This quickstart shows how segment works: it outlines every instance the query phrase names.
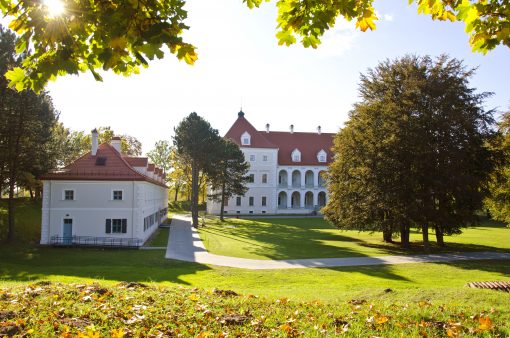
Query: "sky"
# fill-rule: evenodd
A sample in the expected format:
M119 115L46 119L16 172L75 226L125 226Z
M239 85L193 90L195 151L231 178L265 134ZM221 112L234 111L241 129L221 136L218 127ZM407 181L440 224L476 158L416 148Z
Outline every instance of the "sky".
M466 66L479 68L470 85L480 91L488 91L496 93L486 103L486 108L506 109L510 108L510 48L499 47L485 55L472 52L462 23L438 22L425 15L418 15L414 6L408 6L408 0L374 1L379 21L376 30L363 33L355 29L355 24L340 20L322 39L323 43L316 49L306 49L299 44L290 47L278 46L276 37L276 9L273 3L265 3L258 9L249 10L240 0L188 0L186 6L190 29L184 36L186 41L198 47L199 60L191 67L168 52L164 59L151 62L150 67L128 78L113 74L104 74L104 82L96 82L90 73L63 77L49 84L48 89L60 114L60 120L70 129L89 131L98 126L111 126L116 133L132 135L142 142L144 152L151 150L157 140L171 140L174 128L185 116L194 111L207 120L224 135L235 120L240 109L245 112L245 116L257 129L262 130L268 122L271 130L288 130L291 123L295 126L295 131L315 131L320 124L323 132L337 132L348 118L348 113L358 99L359 76L385 59L393 59L409 54L437 56L443 53L465 61Z

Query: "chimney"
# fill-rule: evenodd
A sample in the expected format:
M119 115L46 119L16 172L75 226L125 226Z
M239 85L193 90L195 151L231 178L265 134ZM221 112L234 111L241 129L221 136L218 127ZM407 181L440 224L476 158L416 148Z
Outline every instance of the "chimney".
M318 126L317 128L317 132L320 136L321 132L321 126Z
M96 156L98 148L98 132L96 128L94 128L91 132L92 139L92 143L91 152L92 156Z
M117 152L121 153L121 138L117 136L116 136L112 138L111 142L111 146L113 146Z
M294 131L294 126L292 123L290 126L290 133L292 134Z
M269 133L270 128L270 124L268 122L266 125L266 133Z

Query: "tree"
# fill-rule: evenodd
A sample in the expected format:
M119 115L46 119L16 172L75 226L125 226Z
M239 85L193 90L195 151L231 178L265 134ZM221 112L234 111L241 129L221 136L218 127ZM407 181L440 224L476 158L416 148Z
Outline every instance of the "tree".
M40 1L2 0L0 4L0 12L13 18L10 27L22 36L17 43L17 51L30 53L23 63L8 73L10 84L18 89L29 88L40 91L49 80L64 74L74 74L90 71L96 80L101 82L102 78L97 69L128 75L139 72L139 66L147 67L150 59L163 58L165 46L181 60L193 65L197 57L194 46L182 40L182 34L189 27L184 24L187 14L184 0L140 0L80 1L62 0L62 11L58 13ZM278 11L277 19L278 29L276 36L280 45L296 43L298 37L303 46L317 48L324 33L334 25L338 17L356 21L356 25L361 31L374 30L377 19L373 5L374 0L341 1L276 0ZM500 44L510 46L509 7L505 1L497 0L478 1L460 0L410 0L418 5L418 13L429 15L435 20L463 21L473 50L485 53ZM260 6L263 0L242 0L251 8Z
M440 246L444 245L443 235L460 233L462 227L470 224L476 220L475 212L481 208L483 199L487 192L487 179L497 160L497 155L488 147L494 138L492 110L486 111L482 107L484 99L491 93L477 94L468 82L475 72L463 66L462 62L443 55L434 61L428 57L408 56L398 60L381 62L376 68L361 76L360 93L362 101L356 104L345 127L335 136L334 150L337 155L328 173L330 200L325 210L326 217L333 223L342 228L354 228L360 230L382 231L384 240L390 240L393 233L400 232L402 246L409 246L409 230L414 227L422 231L425 250L429 247L428 233L430 228L435 231L437 242Z
M220 202L220 220L224 221L224 207L225 201L235 195L239 195L244 196L248 189L246 185L250 179L247 175L249 169L249 165L245 160L244 153L240 150L239 146L230 140L222 140L222 150L219 156L218 165L214 168L215 172L210 176L211 190L214 192L208 196L215 201Z
M171 169L168 176L169 176L170 184L174 192L174 203L178 200L179 193L183 190L191 186L191 165L186 161L186 157L180 155L174 147L173 147L170 154L169 165Z
M169 174L172 167L171 166L172 146L169 141L163 140L155 142L154 149L148 152L147 155L151 162L155 164L160 168L164 170L164 173ZM170 180L170 176L168 174L166 178L167 184Z
M43 92L38 95L32 91L17 92L7 88L7 83L4 77L0 77L0 127L0 142L1 152L0 167L1 171L0 178L2 187L7 187L8 193L8 233L7 238L10 242L14 239L15 217L14 193L16 188L24 185L35 189L34 179L50 168L51 159L46 147L51 138L51 132L57 120L57 114L53 107L50 96ZM15 52L16 38L14 34L0 27L0 71L4 71L23 62L23 56L17 56Z
M510 224L510 111L503 113L503 114L498 124L499 136L498 140L494 143L493 147L502 154L502 159L498 164L491 177L489 184L490 190L490 194L485 201L485 205L492 217L497 220Z
M175 129L175 135L173 141L179 155L184 156L191 165L192 186L191 201L191 207L193 226L198 228L198 208L199 186L200 171L206 174L213 172L218 159L218 154L221 149L220 145L221 139L218 134L217 130L212 128L210 124L194 112L181 121Z

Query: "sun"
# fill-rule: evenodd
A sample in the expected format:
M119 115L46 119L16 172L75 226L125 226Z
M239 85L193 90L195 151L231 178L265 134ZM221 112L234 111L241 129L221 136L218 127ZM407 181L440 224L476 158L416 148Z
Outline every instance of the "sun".
M51 17L55 17L59 16L64 13L65 9L65 7L62 1L60 0L44 0L43 2L45 7L47 8L49 16Z

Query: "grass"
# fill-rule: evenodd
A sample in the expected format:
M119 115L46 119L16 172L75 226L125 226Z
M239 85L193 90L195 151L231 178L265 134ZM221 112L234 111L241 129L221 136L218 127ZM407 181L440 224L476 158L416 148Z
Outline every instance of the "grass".
M166 247L168 242L169 234L169 228L165 227L166 228L159 227L153 235L148 241L148 243L144 246L155 247Z
M466 336L506 336L510 334L510 293L466 288L468 281L510 280L510 264L506 261L469 261L381 266L280 270L246 270L197 264L165 259L161 251L63 248L42 247L20 242L0 246L0 310L0 328L13 327L22 335L28 332L41 336L61 335L67 330L73 334L94 330L107 337L121 328L126 335L138 336L141 331L157 334L158 330L168 335L198 336L202 331L218 337L223 331L231 336L290 336L301 333L310 336L331 336L347 328L347 334L354 336L417 336L422 333L432 336L462 334ZM362 241L346 241L347 248L339 247L339 236L353 236L325 226L316 220L300 228L296 219L285 221L273 220L240 220L244 224L262 228L267 247L262 249L251 243L249 247L268 251L268 255L277 255L276 249L287 255L329 248L337 252L368 254L366 250L389 250L380 247L378 236L371 243L369 234L357 234ZM470 229L465 239L455 241L460 247L472 247L477 235L482 248L508 249L503 242L508 240L507 230L497 225L485 224L481 228ZM145 282L151 287L134 290L118 287L120 281ZM107 290L102 294L69 284L98 283ZM235 291L245 296L222 297L211 292L215 288ZM263 238L248 232L242 240L261 244ZM226 315L241 315L248 318L244 323L227 323L234 320ZM300 231L313 237L301 242L295 238ZM212 224L203 230L218 231L219 224ZM265 223L275 222L274 235ZM51 281L51 285L33 285L42 281ZM226 227L224 233L241 230ZM347 303L354 299L360 301L359 305ZM90 301L83 300L90 295Z
M372 256L393 255L415 253L425 253L421 244L421 233L415 232L411 234L412 244L410 250L405 251L397 244L383 243L381 233L375 233L337 230L321 218L279 218L257 219L237 219L231 218L221 222L216 217L208 220L207 227L199 229L200 235L208 251L215 254L245 258L260 259L332 258L337 257ZM444 237L447 246L444 250L432 245L431 253L463 251L510 251L510 229L500 223L489 221L484 221L478 226L464 229L464 234ZM430 238L435 239L434 235L430 233Z
M188 288L163 287L152 285L122 283L113 285L89 284L74 285L45 282L0 289L0 307L1 335L17 334L21 335L77 337L170 336L201 337L251 336L261 337L330 336L341 334L364 337L377 336L397 337L438 336L505 336L510 330L507 319L510 314L501 299L486 291L477 295L476 300L489 299L495 303L485 308L486 303L470 305L437 303L421 297L395 300L391 292L387 293L375 304L366 299L352 299L333 304L325 304L319 301L298 301L281 298L276 300L250 295L239 295L229 290L216 290L212 292Z
M37 242L40 238L41 210L41 202L37 200L32 201L28 198L17 198L15 201L15 230L14 234L16 239L28 242ZM7 212L7 207L8 201L5 199L0 199L0 241L7 237L7 229L8 225Z

